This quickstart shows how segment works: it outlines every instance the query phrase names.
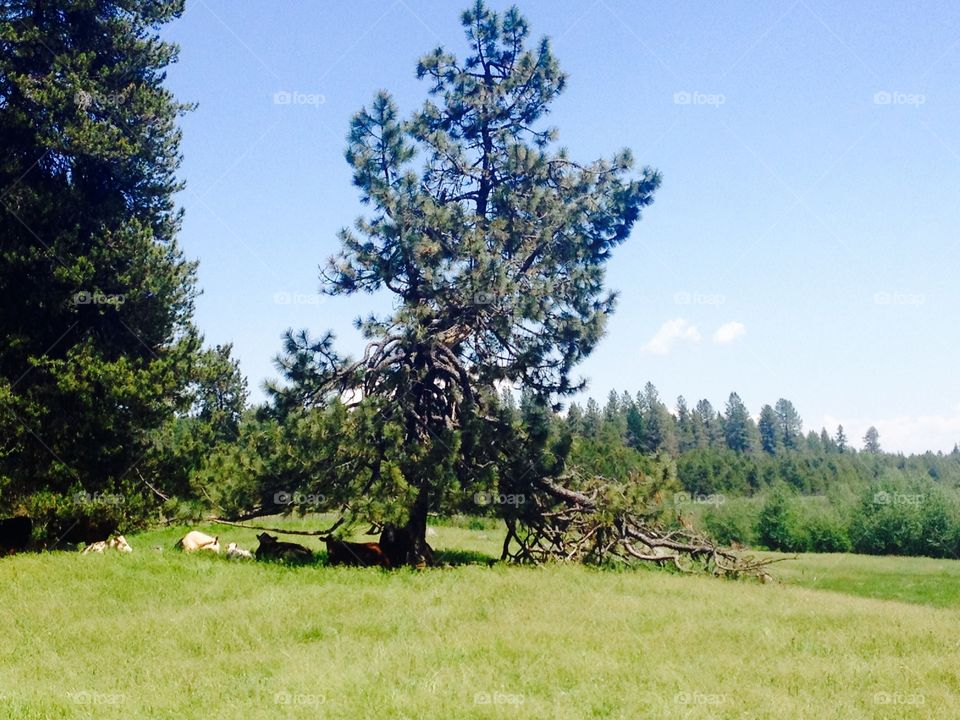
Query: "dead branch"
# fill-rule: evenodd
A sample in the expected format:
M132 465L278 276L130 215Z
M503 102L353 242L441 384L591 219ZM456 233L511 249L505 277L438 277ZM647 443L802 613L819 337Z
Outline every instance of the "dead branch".
M541 563L550 561L611 562L651 562L663 566L669 563L682 572L704 572L723 577L751 577L769 581L767 567L781 559L759 559L719 545L689 526L672 527L659 519L659 494L654 493L647 504L628 495L625 487L601 478L579 478L572 474L552 479L542 479L536 482L522 518L508 520L508 534L503 547L502 559L523 563Z

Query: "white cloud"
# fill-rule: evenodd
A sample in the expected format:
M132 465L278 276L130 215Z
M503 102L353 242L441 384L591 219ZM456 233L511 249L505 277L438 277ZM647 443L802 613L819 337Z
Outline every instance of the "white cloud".
M696 344L700 342L701 337L697 328L681 317L665 322L646 345L642 349L644 353L664 356L669 354L674 346L679 343L687 343Z
M746 334L746 328L744 324L736 321L732 321L722 325L715 331L712 337L715 344L729 344Z
M949 452L956 443L960 442L960 406L957 407L952 415L934 415L900 416L890 418L870 420L854 419L848 422L840 420L830 415L825 416L823 424L831 434L835 432L837 425L842 423L850 445L861 449L863 444L862 438L868 428L872 425L878 429L881 448L886 452L921 453L927 450Z

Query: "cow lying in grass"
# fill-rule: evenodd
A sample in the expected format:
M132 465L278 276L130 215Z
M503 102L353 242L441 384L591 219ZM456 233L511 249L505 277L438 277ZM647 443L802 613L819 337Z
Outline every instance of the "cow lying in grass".
M314 561L314 555L307 547L294 543L280 541L275 537L264 532L256 536L260 542L255 554L257 560L272 560L292 564L309 563Z
M254 555L248 550L239 547L236 542L230 542L226 552L226 557L229 559L253 559Z
M103 553L109 549L113 549L122 552L132 553L133 549L121 534L103 541L94 542L83 549L82 554L97 553Z
M220 548L218 537L213 537L199 531L191 531L178 541L175 548L190 552L201 550L207 550L219 554Z
M31 518L26 516L13 517L0 519L0 554L11 554L26 549L30 543L33 527Z
M327 550L329 565L364 566L378 566L386 568L391 568L391 562L378 543L367 543L347 542L328 537L325 541Z

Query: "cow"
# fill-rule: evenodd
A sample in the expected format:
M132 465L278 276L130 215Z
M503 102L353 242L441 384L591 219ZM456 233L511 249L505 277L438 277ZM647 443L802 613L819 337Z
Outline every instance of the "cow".
M175 548L190 552L201 550L208 550L219 554L220 548L218 537L212 537L199 531L191 531L178 541Z
M236 542L231 542L228 546L226 556L229 559L253 559L254 555L248 550L239 547Z
M80 543L90 544L115 535L118 528L118 520L111 517L85 517L73 519L67 519L61 522L61 528L54 528L53 537L57 538L58 543L64 543L70 545L76 545ZM66 530L61 529L63 524L67 524Z
M114 549L120 552L124 552L128 553L134 551L122 535L117 536L109 538L108 540L95 542L83 549L82 554L97 553L103 553L109 549Z
M329 537L325 539L329 565L364 566L377 566L387 568L392 567L391 560L378 543L366 543L348 542Z
M255 554L257 560L273 560L293 564L314 562L313 552L305 546L294 543L279 541L276 537L263 532L257 536L260 543Z
M418 553L411 563L411 555L415 545L409 529L405 527L399 527L390 523L385 523L380 538L380 547L388 559L391 567L400 567L407 564L411 564L417 567L423 567L435 564L432 548L424 541L421 553Z
M33 525L32 519L27 516L17 516L0 519L0 554L11 554L26 549L29 545L32 537Z

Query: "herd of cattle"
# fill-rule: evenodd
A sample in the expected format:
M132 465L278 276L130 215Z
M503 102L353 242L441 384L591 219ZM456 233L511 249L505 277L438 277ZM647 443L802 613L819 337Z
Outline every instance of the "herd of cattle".
M348 542L327 536L324 540L327 552L327 561L329 565L368 566L394 568L409 564L422 565L434 565L433 552L429 545L425 545L415 558L411 558L412 540L407 530L387 523L382 529L379 542ZM314 552L303 545L283 541L265 532L258 534L259 545L255 552L241 548L234 541L227 544L226 557L233 560L253 559L291 564L305 564L317 561ZM0 519L0 554L11 554L28 548L32 534L32 521L28 516ZM176 542L175 548L187 552L207 552L219 554L222 549L218 538L193 529ZM81 550L82 554L103 553L109 550L130 553L133 549L123 535L111 535L105 539L89 543Z

